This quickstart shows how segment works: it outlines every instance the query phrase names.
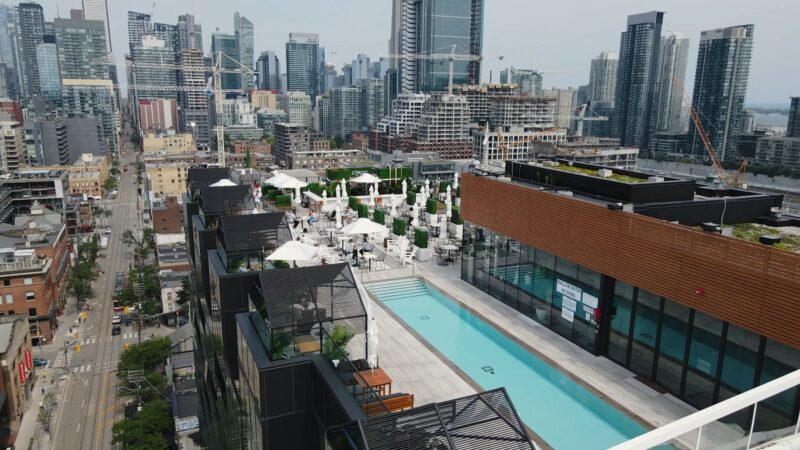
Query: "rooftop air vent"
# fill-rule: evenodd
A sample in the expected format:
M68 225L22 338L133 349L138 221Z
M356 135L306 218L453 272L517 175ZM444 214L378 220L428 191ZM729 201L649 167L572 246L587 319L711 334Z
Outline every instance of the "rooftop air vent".
M647 178L649 182L664 182L664 178L660 176L651 176Z
M719 233L721 229L719 225L715 223L711 222L706 222L701 225L703 231L713 233Z
M605 178L608 178L612 176L613 175L613 171L611 169L607 169L603 168L605 169L599 169L598 172L598 176Z
M778 235L763 235L759 237L759 242L765 245L769 245L771 246L775 244L777 244L781 242L781 237Z

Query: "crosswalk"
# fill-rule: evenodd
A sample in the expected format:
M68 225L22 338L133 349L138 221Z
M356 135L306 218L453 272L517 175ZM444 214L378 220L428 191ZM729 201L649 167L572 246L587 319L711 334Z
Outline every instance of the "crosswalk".
M113 341L116 336L110 335L105 336L92 336L82 339L81 343L84 345L88 345L100 343ZM121 339L126 340L138 339L138 334L135 332L130 332L119 335Z
M59 351L53 364L52 368L62 368L67 367L70 363L72 356L73 352L68 352L65 357L65 352Z
M92 368L92 364L87 364L79 366L73 367L72 366L71 371L72 373L76 373L80 374L81 373L90 372Z

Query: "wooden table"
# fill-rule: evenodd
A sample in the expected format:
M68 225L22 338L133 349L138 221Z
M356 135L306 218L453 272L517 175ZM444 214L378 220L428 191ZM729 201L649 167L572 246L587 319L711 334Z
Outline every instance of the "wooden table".
M390 395L392 391L391 387L392 381L391 377L381 368L376 368L374 369L368 369L353 375L356 381L362 389L373 388L381 396ZM388 387L388 395L386 391Z
M315 353L320 351L321 349L319 338L312 336L301 336L294 339L294 341L296 346L301 353Z

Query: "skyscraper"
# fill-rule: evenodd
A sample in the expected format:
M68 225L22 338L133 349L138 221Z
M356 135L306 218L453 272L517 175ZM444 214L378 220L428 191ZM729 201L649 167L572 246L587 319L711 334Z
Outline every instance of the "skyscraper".
M61 76L58 52L57 47L52 38L47 38L44 43L37 45L37 63L39 68L41 92L43 96L51 100L56 100L60 99L61 93Z
M238 41L235 35L218 32L212 33L212 53L214 66L219 58L222 69L234 69L239 70L241 68L237 62L239 57ZM241 77L239 73L229 72L220 74L221 85L222 89L241 89Z
M356 58L352 62L352 84L357 84L359 80L364 79L370 79L370 59L368 55L364 54L358 54Z
M152 33L156 38L163 40L166 48L173 49L177 49L178 45L178 29L177 25L154 22Z
M71 79L108 79L106 34L103 22L94 20L55 19L54 26L58 51L58 61L62 78Z
M361 88L357 86L345 86L330 90L330 100L328 112L328 125L326 130L331 137L340 136L345 137L354 131L360 130L362 116L361 103Z
M119 127L118 118L119 114L114 85L110 80L92 80L62 79L62 95L63 107L68 117L83 117L96 118L99 123L99 144L103 154L110 151L115 153L118 148L117 137L119 133Z
M174 49L166 46L164 41L153 36L144 36L141 44L133 49L133 61L136 65L133 69L133 82L140 87L135 92L136 100L147 99L177 99L177 92L171 87L177 84L175 69L157 67L161 65L175 65Z
M130 54L133 54L133 49L136 47L141 45L143 35L150 33L152 30L151 15L132 11L128 11L128 26L129 46Z
M326 64L325 47L318 47L318 56L317 61L318 71L317 73L319 90L318 88L318 94L325 94L335 86L331 86L327 83L326 72Z
M591 62L589 82L589 101L594 102L614 102L615 93L619 60L619 54L615 52L602 52L595 58Z
M178 16L178 22L177 26L178 32L178 44L179 50L188 49L198 49L202 51L203 47L202 42L202 25L195 22L194 16L190 14L186 14Z
M237 12L234 15L234 26L235 34L239 51L238 61L245 67L251 70L249 71L243 70L240 75L241 79L241 88L248 91L254 88L254 78L252 70L254 69L254 32L253 23Z
M272 51L266 51L261 53L256 64L256 70L258 77L258 85L259 89L280 91L280 66L278 57L276 53Z
M83 14L83 19L88 20L95 20L103 22L104 32L105 32L106 52L111 54L112 48L110 29L110 23L107 5L107 0L82 0Z
M703 31L700 39L692 103L717 154L722 159L734 159L738 156L737 151L738 137L743 129L745 118L744 106L752 49L754 26L749 24L739 26ZM690 153L697 155L705 154L703 143L696 131L694 123L690 123L689 138L688 144Z
M14 18L14 7L3 4L0 4L0 61L6 64L10 69L13 65L12 46L11 37L9 33L9 23L13 26Z
M466 55L481 56L482 48L484 0L405 0L402 10L403 14L401 37L401 54L448 55L454 50L457 55ZM402 88L405 93L409 91L411 79L414 79L414 89L421 92L442 91L447 88L449 76L449 61L445 59L401 59ZM480 84L480 61L472 61L456 60L453 65L454 84ZM413 63L417 67L410 72L409 67Z
M689 39L684 38L681 34L671 33L661 38L658 77L654 92L651 133L662 131L682 132L686 123L681 119L682 103L684 92L684 82L688 57Z
M358 82L361 89L361 109L362 113L361 126L364 127L373 128L385 117L384 78L373 78L371 79L363 79Z
M192 132L195 141L200 148L207 148L209 144L209 123L208 98L202 90L206 83L205 73L195 70L183 70L178 72L178 84L183 88L178 94L178 102L180 107L179 116L179 123L181 130ZM180 51L178 61L181 66L195 68L203 68L203 54L200 48L188 48Z
M306 127L313 127L312 104L309 96L303 92L295 91L289 91L282 95L279 100L282 110L287 114L287 123L297 124L301 124Z
M310 33L290 33L286 46L287 91L299 91L308 94L310 98L315 98L319 92L319 54L318 50L319 44L319 35Z
M658 68L661 30L664 12L651 11L644 13L628 16L627 29L621 35L621 39L615 99L614 129L618 130L618 134L623 146L646 148L649 139L653 94L658 74Z
M548 97L552 97L556 99L555 105L555 123L558 128L570 128L572 124L572 120L571 117L575 115L575 103L577 90L571 87L566 89L552 89L543 91L543 96Z
M34 3L20 3L15 10L15 18L11 33L13 34L11 41L14 55L16 60L14 69L20 96L25 99L41 94L36 50L38 45L43 43L44 30L45 26L42 6Z
M800 137L800 97L791 97L790 110L789 114L789 118L787 126L787 137Z

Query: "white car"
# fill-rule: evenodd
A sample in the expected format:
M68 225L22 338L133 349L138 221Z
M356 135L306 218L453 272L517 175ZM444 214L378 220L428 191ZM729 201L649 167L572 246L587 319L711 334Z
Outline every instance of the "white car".
M112 324L120 324L121 322L121 316L117 314L113 314L115 315L112 315Z

